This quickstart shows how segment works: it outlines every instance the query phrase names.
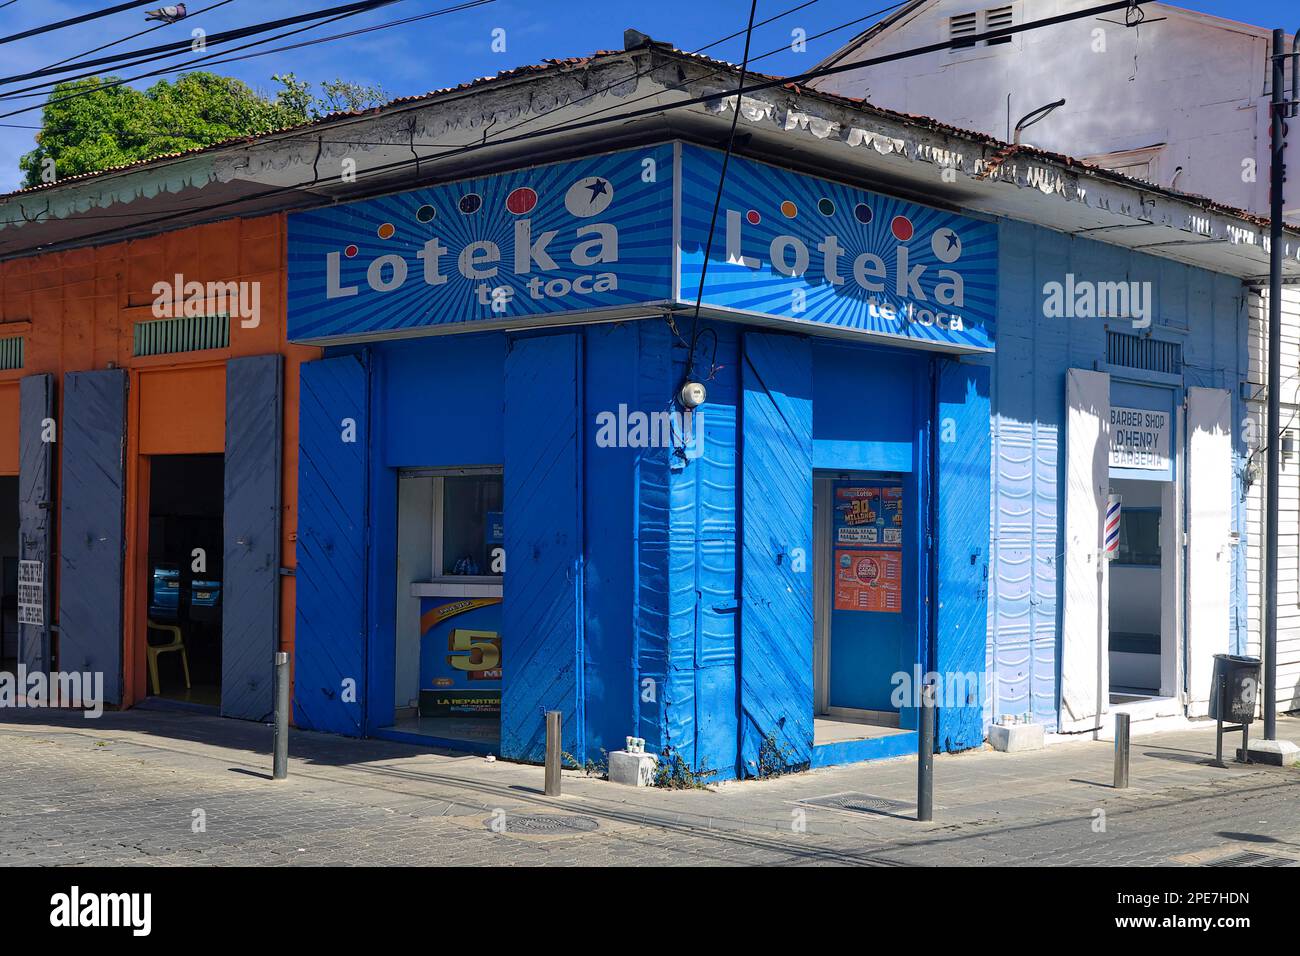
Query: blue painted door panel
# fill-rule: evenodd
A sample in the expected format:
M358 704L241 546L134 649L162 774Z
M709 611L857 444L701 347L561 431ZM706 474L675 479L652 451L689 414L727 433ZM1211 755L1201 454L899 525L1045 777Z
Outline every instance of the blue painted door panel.
M582 537L580 493L581 452L578 434L582 419L578 378L581 365L581 340L575 333L516 339L506 359L504 495L506 570L503 581L501 754L511 759L541 763L545 753L544 711L561 711L565 750L584 753L580 682Z
M279 635L282 361L278 354L231 359L227 364L224 481L224 533L221 715L261 721L273 712L273 662Z
M59 633L59 669L103 673L105 703L120 704L122 687L122 615L124 544L125 434L127 375L123 369L68 373L65 377L63 395L60 542Z
M368 367L363 355L348 355L305 363L300 368L299 500L296 602L294 711L298 726L356 736L363 732L367 542Z
M989 369L940 358L937 363L937 504L936 609L935 613L936 669L945 683L937 716L937 744L942 750L953 751L979 746L983 741L981 692L985 673L987 634L987 604L990 528L990 466Z
M812 457L812 399L811 350L807 339L766 333L745 333L744 344L741 447L742 467L742 584L740 682L742 774L755 776L764 739L772 738L778 753L791 767L810 763L813 740Z
M54 435L46 430L46 421L54 421L54 383L51 374L25 376L20 383L19 470L19 559L41 561L43 576L43 626L18 625L19 645L18 658L30 672L48 671L51 661L50 625L52 620L51 596L54 576L50 561L52 552L54 489L53 454L54 442L46 440Z

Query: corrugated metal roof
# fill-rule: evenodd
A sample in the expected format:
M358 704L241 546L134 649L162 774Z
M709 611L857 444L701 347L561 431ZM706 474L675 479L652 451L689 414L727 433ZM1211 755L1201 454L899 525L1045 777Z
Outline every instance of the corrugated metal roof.
M517 79L582 69L601 61L626 56L648 48L663 55L700 63L716 70L739 74L738 64L678 49L650 40L640 48L624 51L600 50L586 56L550 59L421 94L395 98L380 106L358 111L342 111L305 123L260 134L236 138L147 160L74 176L0 196L0 201L134 170L143 170L173 161L242 144L252 144L288 134L294 134L368 116L380 116L388 111ZM1193 201L1203 208L1256 225L1267 225L1268 219L1208 198L1152 184L1069 156L1027 145L1014 146L990 135L944 123L932 117L901 112L873 105L864 99L833 94L789 81L780 86L794 94L852 108L870 116L911 124L926 131L952 136L974 144L1000 150L1004 161L1014 155L1037 158L1101 178L1178 199ZM762 82L779 82L782 77L750 71L748 77Z

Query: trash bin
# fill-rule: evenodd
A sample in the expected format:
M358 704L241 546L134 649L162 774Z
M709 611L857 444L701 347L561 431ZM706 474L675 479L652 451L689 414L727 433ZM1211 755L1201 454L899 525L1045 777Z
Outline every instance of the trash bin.
M1209 702L1209 716L1213 719L1241 723L1253 722L1260 677L1260 658L1227 654L1214 654L1213 682ZM1221 678L1226 684L1225 692L1226 702L1225 713L1220 713L1220 694Z

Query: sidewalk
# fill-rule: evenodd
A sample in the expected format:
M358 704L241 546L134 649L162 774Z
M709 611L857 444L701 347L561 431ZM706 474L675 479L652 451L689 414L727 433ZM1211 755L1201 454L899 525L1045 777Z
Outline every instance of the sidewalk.
M1300 860L1300 770L1234 765L1225 770L1205 765L1214 745L1213 723L1134 740L1130 790L1112 789L1112 744L1071 740L1038 752L1010 755L984 750L935 758L935 821L923 825L914 820L916 764L911 758L819 770L770 780L726 783L707 791L637 790L566 772L560 799L542 795L542 768L420 749L402 744L293 732L289 781L270 782L270 727L192 714L136 710L93 719L50 711L9 711L0 723L0 863L491 864L962 864L1014 863L1167 865L1212 862L1245 850ZM845 793L851 807L893 800L868 813L807 802ZM1300 718L1281 718L1279 735L1300 740Z

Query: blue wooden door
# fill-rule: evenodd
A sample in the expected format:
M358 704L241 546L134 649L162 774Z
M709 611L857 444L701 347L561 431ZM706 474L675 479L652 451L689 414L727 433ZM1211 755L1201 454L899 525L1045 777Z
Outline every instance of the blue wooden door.
M273 354L233 359L227 363L224 480L224 532L221 715L262 721L273 713L273 658L278 646L279 627L282 400L282 357Z
M936 564L935 659L933 668L946 684L940 691L936 739L939 750L954 751L979 746L983 740L983 703L981 696L986 663L990 509L990 470L989 369L941 358L938 363L935 434L937 450Z
M363 697L365 686L365 634L367 559L368 370L363 356L350 355L304 363L300 369L299 510L297 545L294 710L298 727L358 736L363 732Z
M55 574L51 565L54 497L53 452L57 435L54 429L54 380L50 374L25 376L20 382L19 469L19 560L39 562L42 581L42 625L22 624L18 625L19 659L29 672L48 671L51 664L50 626L52 614L51 599Z
M813 741L813 589L812 357L809 342L799 337L761 333L745 333L742 371L741 492L742 595L740 628L741 774L757 775L762 751L769 760L794 768L811 762Z
M66 373L63 393L60 540L59 633L59 670L103 673L105 703L118 704L122 698L122 664L124 529L126 371L119 369Z
M579 480L581 473L579 430L581 420L578 385L581 340L575 333L515 340L506 360L504 496L506 569L503 584L501 753L513 759L540 763L545 755L544 711L561 711L565 750L579 755L584 752L580 688L581 660L580 608L582 541Z

